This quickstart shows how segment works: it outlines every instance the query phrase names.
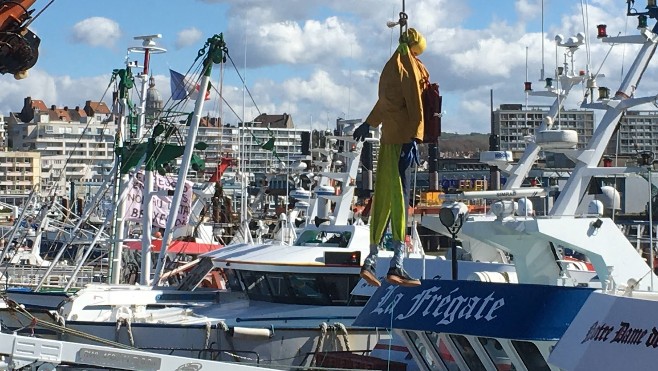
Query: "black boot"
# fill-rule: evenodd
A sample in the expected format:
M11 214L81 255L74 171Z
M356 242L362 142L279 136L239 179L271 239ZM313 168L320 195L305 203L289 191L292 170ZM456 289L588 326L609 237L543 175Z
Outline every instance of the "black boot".
M391 267L388 272L386 278L387 282L392 284L397 285L408 287L413 287L418 286L421 284L420 280L410 277L406 271L402 268L395 267Z
M378 278L377 278L375 269L370 265L368 264L364 264L360 272L360 277L364 279L368 284L372 286L379 287L381 286L381 283Z

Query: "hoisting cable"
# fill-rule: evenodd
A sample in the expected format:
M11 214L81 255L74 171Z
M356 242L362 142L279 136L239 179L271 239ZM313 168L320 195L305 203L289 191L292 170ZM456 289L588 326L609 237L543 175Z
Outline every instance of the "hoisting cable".
M29 19L23 27L27 28L30 24L44 12L55 0L50 0L50 2L44 6L44 8L39 11L35 16Z

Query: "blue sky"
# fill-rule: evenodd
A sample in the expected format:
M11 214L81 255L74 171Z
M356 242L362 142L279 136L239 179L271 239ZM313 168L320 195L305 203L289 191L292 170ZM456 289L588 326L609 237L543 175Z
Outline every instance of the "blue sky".
M402 0L334 0L330 1L288 0L119 0L110 1L58 0L30 26L41 38L40 58L27 79L18 81L9 76L0 76L0 112L19 111L25 95L44 100L47 105L68 106L83 105L85 100L100 100L107 87L112 70L123 66L127 47L139 45L132 36L160 33L163 37L158 43L169 51L153 57L151 67L158 88L165 99L170 95L168 69L186 72L206 38L220 32L224 34L231 55L254 97L255 103L247 102L244 112L248 121L260 112L292 114L296 126L331 127L337 117L364 118L376 100L378 73L390 54L399 30L386 28L386 20L397 20ZM596 23L607 23L614 32L633 33L636 20L625 17L625 0L544 0L544 34L541 33L541 0L406 0L410 25L420 30L428 40L428 49L421 57L430 71L431 79L441 85L445 103L444 130L452 132L486 132L489 126L489 92L493 88L495 104L524 102L523 83L526 73L526 47L528 51L528 76L537 82L542 61L550 72L555 68L554 34L559 33L569 36L583 31L583 8L587 11L588 34L592 36L592 61L601 60L609 48L598 43L594 36ZM228 64L224 81L225 98L236 112L242 112L242 87L235 70ZM609 76L618 76L629 50L615 48L602 69ZM217 103L208 102L206 111L216 113ZM234 123L240 119L228 114L224 122ZM48 1L37 0L35 7L38 11ZM586 58L583 50L576 60L582 65ZM545 47L543 58L540 51L543 35ZM550 104L545 99L529 103ZM652 85L651 79L645 78L646 88ZM137 54L130 59L142 59Z

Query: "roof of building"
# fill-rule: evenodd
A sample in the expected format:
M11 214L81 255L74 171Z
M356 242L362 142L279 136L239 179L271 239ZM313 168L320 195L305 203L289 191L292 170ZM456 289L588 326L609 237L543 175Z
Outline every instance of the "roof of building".
M11 113L16 119L26 123L34 121L34 114L48 115L50 121L78 122L82 122L84 118L97 113L104 114L109 114L111 113L107 105L103 102L95 102L87 101L85 107L75 106L75 108L70 108L66 106L59 108L55 105L51 105L49 109L43 100L33 99L29 96L24 99L23 107L20 112ZM88 108L89 112L86 111Z
M48 109L43 100L31 100L31 108L41 111L47 111Z
M92 109L94 114L110 114L111 112L108 106L103 102L97 102L87 101L87 106Z
M85 111L78 106L77 105L74 109L70 109L68 110L70 117L72 121L80 121L81 118L87 117L87 115Z
M275 115L269 115L265 113L262 113L253 120L253 126L259 127L282 128L293 128L294 126L292 121L292 117L286 113Z
M201 117L199 125L203 127L221 127L221 118L217 117Z
M48 111L49 117L51 121L57 121L55 120L65 121L69 122L72 121L68 109L65 109L55 108Z

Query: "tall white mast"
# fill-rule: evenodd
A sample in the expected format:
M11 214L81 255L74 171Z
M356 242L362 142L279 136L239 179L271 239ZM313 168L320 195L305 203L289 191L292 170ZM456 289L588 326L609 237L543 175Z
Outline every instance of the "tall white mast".
M151 155L147 148L146 155L146 161L147 166L145 171L143 195L143 214L142 223L143 227L142 238L141 263L140 283L146 286L149 282L151 269L150 251L151 247L152 204L151 200L153 191L153 175L148 165L153 159L147 157ZM137 131L137 138L143 138L145 130L146 97L149 74L150 55L157 53L165 53L166 49L156 46L154 39L162 38L161 34L152 35L138 36L134 37L135 40L143 40L141 46L129 48L129 52L144 53L143 72L137 76L142 80L140 100L140 107ZM148 147L150 148L152 144L152 140L150 137Z
M207 55L203 63L202 77L199 84L199 93L195 105L186 143L181 161L181 166L179 170L176 187L172 198L170 211L168 217L154 275L153 286L158 285L166 259L166 251L172 239L175 226L179 210L192 157L192 152L196 144L196 139L205 97L208 90L213 63L217 64L222 62L224 53L226 49L222 34L212 36L206 43L209 47Z

